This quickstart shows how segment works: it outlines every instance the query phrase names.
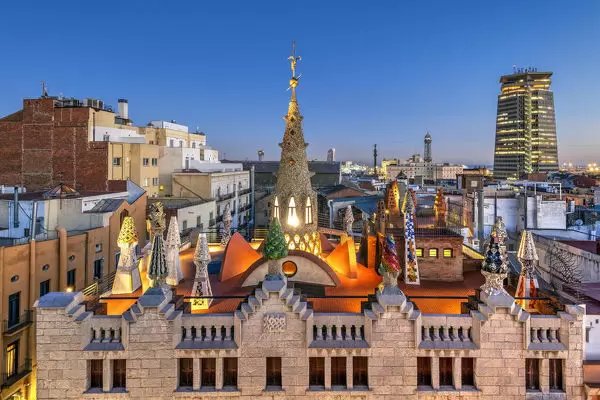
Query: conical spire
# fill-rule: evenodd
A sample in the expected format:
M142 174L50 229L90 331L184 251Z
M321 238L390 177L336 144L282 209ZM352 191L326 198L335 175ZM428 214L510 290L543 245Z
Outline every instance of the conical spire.
M208 309L212 301L212 291L208 274L208 264L211 259L206 234L200 232L196 245L193 261L196 267L196 271L191 294L198 298L194 298L191 303L192 310Z
M138 237L136 229L134 219L130 216L126 216L123 221L120 230L117 241L118 245L125 244L133 244L138 242Z
M177 217L173 216L170 219L166 242L167 256L168 276L166 280L168 285L175 286L183 279L183 275L180 264L179 252L180 250L181 242Z
M538 260L539 260L532 233L530 231L524 230L522 233L517 256L521 265L521 271L518 282L515 297L521 297L516 301L525 309L530 309L535 308L536 300L531 298L536 298L539 285L536 275L535 267Z
M306 152L307 144L304 139L301 114L296 95L296 89L298 85L300 76L296 76L296 65L301 58L295 54L295 45L289 58L292 75L290 79L291 96L287 114L284 118L286 122L285 132L281 144L281 157L272 204L277 204L273 211L272 217L279 218L289 249L306 251L318 255L320 254L320 241L317 229L317 197L312 188Z
M537 252L532 233L530 231L524 230L521 236L520 243L517 255L518 259L522 262L530 261L534 262L539 260Z
M154 287L158 287L162 286L168 273L168 270L164 246L164 240L162 235L155 234L153 239L151 253L151 257L150 264L148 268L148 276L152 281Z
M124 218L118 238L117 243L121 251L112 288L112 294L127 294L132 293L141 286L141 280L135 248L138 240L134 219L129 216Z

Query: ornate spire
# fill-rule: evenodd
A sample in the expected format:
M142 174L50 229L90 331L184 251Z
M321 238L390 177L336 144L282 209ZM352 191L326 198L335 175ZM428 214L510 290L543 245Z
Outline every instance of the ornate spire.
M232 219L230 207L229 203L226 203L223 213L222 219L223 225L222 224L221 243L222 246L227 246L228 243L231 237L231 227Z
M148 269L148 276L152 281L152 287L161 287L165 282L165 278L167 277L168 271L166 260L164 245L164 240L161 234L155 234L152 242L151 257Z
M415 219L414 213L415 209L415 202L413 190L407 190L405 196L403 204L404 224L404 234L405 260L404 281L408 284L420 284L420 275L416 250Z
M167 234L166 244L167 250L167 262L168 270L167 285L175 286L183 279L183 275L180 264L179 252L180 250L181 242L177 217L173 216L170 219L169 228Z
M293 45L292 53L289 59L291 71L290 88L292 92L287 114L284 118L286 122L285 132L281 144L281 159L277 175L276 187L272 204L278 204L274 207L272 217L279 218L286 241L290 250L300 250L319 255L321 250L320 245L320 240L317 230L317 194L312 190L311 179L312 174L309 172L306 151L307 144L304 139L302 123L302 118L296 96L296 89L300 76L296 74L297 62L302 59L295 54L295 45Z
M192 291L192 296L205 298L196 298L192 300L192 310L197 309L207 309L210 305L213 299L209 297L212 296L212 291L208 274L208 265L211 260L206 233L200 233L196 245L193 261L196 267L196 271Z
M127 294L132 293L141 286L141 280L135 248L138 241L137 231L136 233L134 218L128 216L124 218L118 238L117 243L121 251L113 284L112 291L113 294Z
M118 245L125 244L134 244L138 243L138 237L133 218L127 215L123 220L117 241Z
M485 283L481 288L484 293L488 295L492 295L507 294L503 286L503 281L506 277L508 272L508 261L505 242L507 235L506 229L501 217L497 217L496 221L492 229L489 242L482 265L481 271L486 279Z
M520 244L517 254L518 259L521 265L521 269L515 297L533 297L537 296L537 292L539 285L536 275L535 267L539 259L537 253L537 252L531 231L524 230L521 235ZM517 301L524 309L534 308L536 301L531 299L518 299Z
M383 242L382 247L383 252L380 265L378 269L383 278L383 287L380 291L386 295L397 295L402 293L398 285L398 279L401 269L398 257L396 244L392 235L389 234L384 238L380 236Z
M344 216L344 230L350 235L352 235L353 231L352 227L354 222L354 218L351 205L347 205Z
M434 202L435 220L437 226L446 226L447 205L442 188L438 188Z

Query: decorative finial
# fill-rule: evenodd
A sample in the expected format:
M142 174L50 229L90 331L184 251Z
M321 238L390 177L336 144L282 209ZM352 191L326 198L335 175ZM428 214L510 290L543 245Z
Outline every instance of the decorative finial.
M289 63L290 61L290 66L292 74L290 80L290 87L292 91L292 97L296 98L295 97L295 89L298 85L300 76L296 76L296 68L297 62L301 60L301 56L296 56L296 45L294 40L292 43L292 51L290 56L288 58Z

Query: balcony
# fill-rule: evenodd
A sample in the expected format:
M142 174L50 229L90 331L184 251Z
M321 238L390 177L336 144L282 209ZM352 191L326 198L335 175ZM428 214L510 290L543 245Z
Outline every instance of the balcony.
M227 315L223 314L219 315L199 314L184 314L182 319L181 334L181 342L177 345L177 349L236 349L237 345L235 339L235 324L233 315Z
M325 314L319 313L314 315L314 321L312 329L312 340L309 345L310 348L365 348L369 347L367 339L369 333L365 331L365 316L361 314L345 313L331 313Z
M27 310L22 314L16 317L18 318L8 320L4 320L3 327L3 335L12 335L18 332L32 324L33 320L33 314L32 310Z
M31 359L26 359L24 363L16 368L15 370L8 373L2 373L1 380L1 384L2 388L10 386L26 376L31 373L32 369L32 364Z

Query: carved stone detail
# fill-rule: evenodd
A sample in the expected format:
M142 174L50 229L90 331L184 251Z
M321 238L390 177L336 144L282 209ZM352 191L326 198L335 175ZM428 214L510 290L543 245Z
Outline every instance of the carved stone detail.
M285 332L286 328L286 318L285 314L281 313L272 313L268 314L265 314L263 318L263 333L280 333Z

